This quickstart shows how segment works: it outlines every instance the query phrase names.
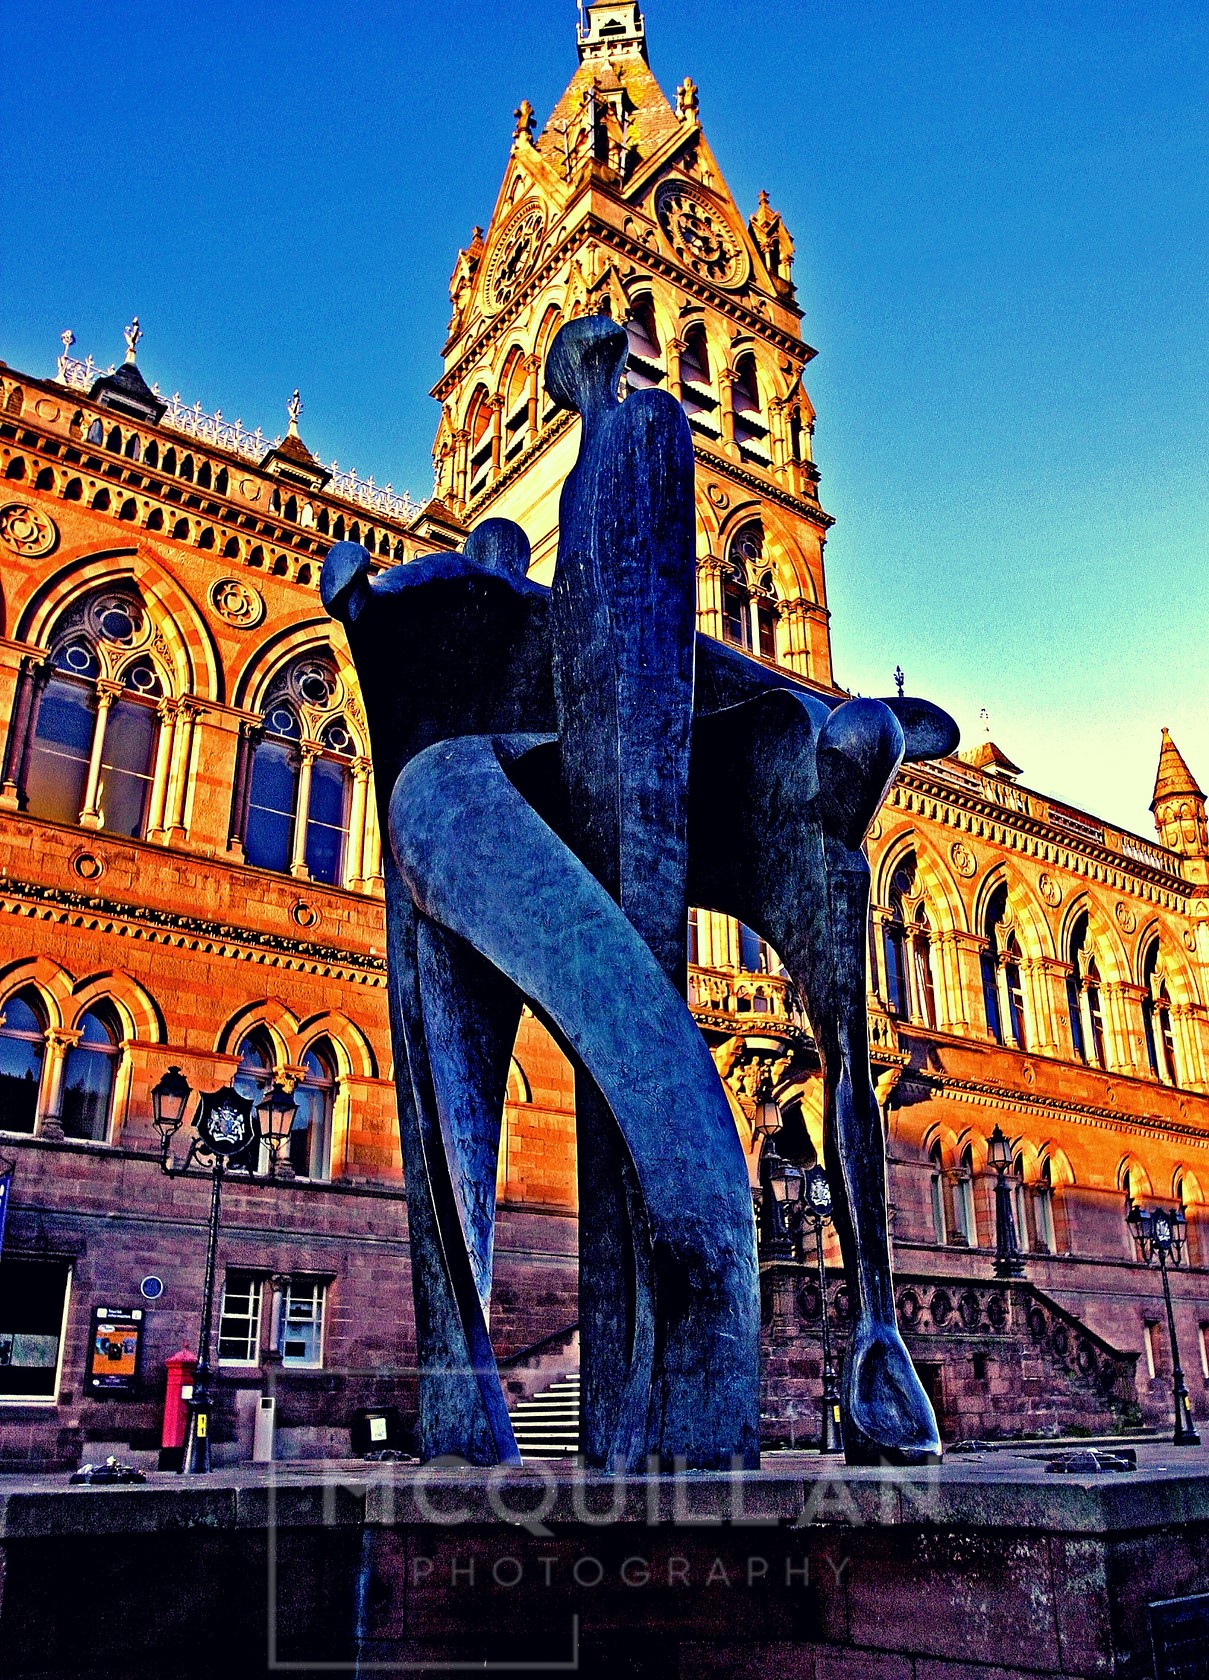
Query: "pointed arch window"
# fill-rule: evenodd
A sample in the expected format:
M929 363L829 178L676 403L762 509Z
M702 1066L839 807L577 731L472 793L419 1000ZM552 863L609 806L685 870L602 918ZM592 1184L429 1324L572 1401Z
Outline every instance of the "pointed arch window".
M753 353L748 352L740 356L736 364L733 391L734 437L741 450L758 460L768 462L767 442L768 429L763 417L762 395L756 359Z
M239 1094L258 1105L273 1081L276 1059L273 1043L265 1028L255 1028L241 1040L238 1049L239 1062L232 1084Z
M242 839L245 859L254 866L343 887L349 874L360 879L368 809L366 797L353 798L356 745L341 709L342 687L334 665L326 656L313 655L294 662L271 687L260 737L252 750L250 770L240 771L234 817L243 809ZM365 795L369 768L362 766L360 790Z
M1151 941L1144 956L1142 977L1144 990L1142 1009L1149 1063L1154 1077L1172 1085L1179 1084L1171 1009L1171 1002L1166 982L1159 969L1160 948L1157 937Z
M947 1194L946 1177L941 1143L938 1139L930 1146L929 1159L931 1167L930 1186L934 1236L937 1244L946 1245L948 1241L949 1229L947 1214Z
M960 1156L960 1164L953 1187L954 1215L954 1240L970 1247L978 1247L978 1236L974 1190L974 1167L972 1149L967 1145Z
M67 1052L63 1077L61 1120L65 1136L103 1142L109 1137L121 1033L116 1018L109 1006L101 1004L86 1013L79 1024L80 1040Z
M629 389L640 389L660 386L664 379L664 371L661 365L662 352L653 300L649 293L642 293L634 300L626 326L629 343L629 356L626 375Z
M39 1093L45 1049L46 1017L40 998L33 988L26 988L9 997L0 1008L0 1131L32 1134L36 1127Z
M332 1045L326 1040L319 1040L308 1049L302 1059L305 1077L294 1089L296 1104L295 1119L289 1142L289 1156L294 1172L301 1177L324 1179L329 1176L333 1113L337 1082L337 1062Z
M727 550L729 570L722 580L723 639L747 651L759 650L760 656L776 660L776 626L778 617L772 573L765 560L765 537L762 522L757 518L745 522L731 537Z
M159 704L164 692L162 678L149 653L136 651L150 642L154 627L137 597L117 592L96 597L71 612L52 644L49 675L35 704L24 773L24 804L31 815L53 821L87 826L142 839L147 831L154 766L160 738Z
M302 734L297 717L289 706L282 704L273 707L265 718L265 731L253 754L244 856L251 865L279 872L289 872L293 858L294 825L299 779L297 744Z
M335 721L324 730L321 743L326 750L313 763L308 803L305 859L310 878L331 885L342 885L349 831L350 778L347 760L352 751L352 741L342 719Z
M530 381L525 359L520 349L516 348L511 353L505 365L500 387L503 404L504 446L505 459L510 461L522 453L527 443L530 413Z
M909 1018L934 1029L936 1023L936 1004L931 951L931 929L925 906L921 900L910 908L910 901L919 898L918 867L915 852L908 852L898 866L891 880L889 894L889 913L884 924L883 941L887 1007L899 1018Z
M1021 961L1022 955L1014 930L1004 927L1008 911L1006 883L1001 882L990 895L984 917L983 933L985 942L981 955L984 1006L988 1028L996 1042L1024 1049L1027 1045Z
M1104 1068L1107 1064L1100 977L1097 963L1089 947L1089 915L1085 910L1076 920L1072 928L1069 957L1071 968L1067 981L1068 1001L1072 1039L1076 1053L1082 1061Z
M1039 1252L1052 1254L1056 1252L1056 1236L1054 1214L1053 1166L1047 1155L1041 1162L1038 1180L1034 1188L1033 1207L1034 1216L1033 1229L1035 1246Z
M487 485L492 470L494 433L492 422L493 409L486 387L479 387L471 401L467 423L469 434L469 497L473 498Z

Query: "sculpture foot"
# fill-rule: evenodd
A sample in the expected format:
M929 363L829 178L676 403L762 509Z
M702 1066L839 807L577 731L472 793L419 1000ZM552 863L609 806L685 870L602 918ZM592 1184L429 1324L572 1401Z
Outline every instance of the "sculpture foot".
M846 1461L851 1464L925 1465L940 1462L942 1450L934 1411L896 1327L864 1319L855 1329L845 1368L842 1419Z

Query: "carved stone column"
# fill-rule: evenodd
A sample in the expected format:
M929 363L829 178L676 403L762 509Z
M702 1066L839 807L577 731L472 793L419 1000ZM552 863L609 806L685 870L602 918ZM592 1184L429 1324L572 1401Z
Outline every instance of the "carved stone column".
M60 1140L65 1136L61 1119L66 1055L80 1040L80 1031L52 1027L46 1034L46 1063L41 1081L42 1103L35 1127L35 1136L54 1141Z
M172 759L178 704L175 699L163 699L156 710L160 724L157 742L145 837L149 840L163 840L165 836L165 811L169 773Z
M525 366L529 379L527 423L528 441L532 441L537 435L539 428L540 377L541 359L536 354L526 359Z
M797 674L807 676L811 674L810 631L815 614L815 605L802 597L780 604L781 621L785 628L785 640L784 663Z
M720 640L722 636L722 580L724 565L722 560L711 554L698 559L697 566L697 626L701 632Z
M499 474L502 462L503 399L498 395L491 399L489 404L491 415L491 468L492 478Z
M166 845L185 838L185 820L195 732L201 708L187 697L179 700L175 734L173 760L166 799L164 823Z
M101 773L105 737L109 712L115 700L122 692L120 684L103 679L97 679L97 709L94 727L91 755L87 774L83 805L79 820L82 827L99 830L103 824L103 811L99 803L102 795Z
M1066 1053L1060 1024L1064 1018L1065 984L1069 966L1059 959L1042 957L1028 960L1021 967L1031 977L1034 1002L1035 1034L1036 1042L1028 1047L1043 1053L1059 1055Z
M954 935L964 997L967 1001L967 1022L971 1036L990 1043L993 1038L986 1016L983 994L981 959L986 942L977 935L959 930Z
M940 983L936 988L938 1025L941 1030L963 1036L968 1033L970 1023L963 977L960 944L961 934L955 930L943 930L933 934L932 947L937 961Z
M241 862L245 860L246 850L245 846L251 776L256 747L263 734L263 727L259 721L244 719L239 722L239 738L236 753L228 844L228 848Z
M32 655L25 655L21 658L14 698L12 716L5 747L3 781L0 785L0 810L19 811L24 795L23 768L27 755L27 745L31 735L34 704L40 687L39 676L44 683L49 673L40 659Z
M1151 1073L1142 1006L1147 994L1143 986L1127 982L1113 982L1105 985L1104 990L1118 1024L1118 1041L1122 1057L1122 1071L1129 1071L1140 1077L1149 1077Z
M666 348L668 389L678 402L683 398L683 387L681 369L681 358L686 346L685 341L679 338L673 338L668 341Z
M304 741L299 749L300 763L290 874L298 879L310 879L306 863L306 853L308 818L313 765L320 752L318 744Z
M469 481L468 465L469 459L469 432L465 427L454 434L454 453L453 482L455 498L463 507L468 499Z
M718 376L721 401L721 422L723 446L727 454L736 459L739 453L735 437L734 388L738 378L736 370L729 368L721 368Z
M364 859L371 762L363 757L353 760L351 768L352 790L345 876L345 884L352 889L362 887L364 880Z
M1205 1012L1201 1006L1180 1002L1171 1005L1171 1026L1176 1048L1176 1065L1180 1086L1188 1089L1205 1090L1205 1065L1201 1041L1205 1027Z

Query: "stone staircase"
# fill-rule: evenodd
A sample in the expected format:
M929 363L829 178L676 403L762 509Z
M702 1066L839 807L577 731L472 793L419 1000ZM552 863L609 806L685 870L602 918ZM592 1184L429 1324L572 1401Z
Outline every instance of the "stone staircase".
M571 1457L578 1453L580 1412L579 1339L577 1323L564 1328L501 1363L501 1372L517 1444L523 1459Z
M517 1445L524 1460L573 1457L578 1452L580 1412L580 1377L576 1372L560 1378L530 1398L517 1401L510 1414Z

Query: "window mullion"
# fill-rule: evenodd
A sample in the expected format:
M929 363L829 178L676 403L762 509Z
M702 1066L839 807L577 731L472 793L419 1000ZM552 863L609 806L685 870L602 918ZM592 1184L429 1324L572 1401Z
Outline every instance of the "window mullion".
M79 818L81 826L98 829L103 825L103 812L100 806L103 789L101 775L106 729L110 710L121 691L120 685L101 679L96 683L96 712L90 758L86 781L83 805Z

